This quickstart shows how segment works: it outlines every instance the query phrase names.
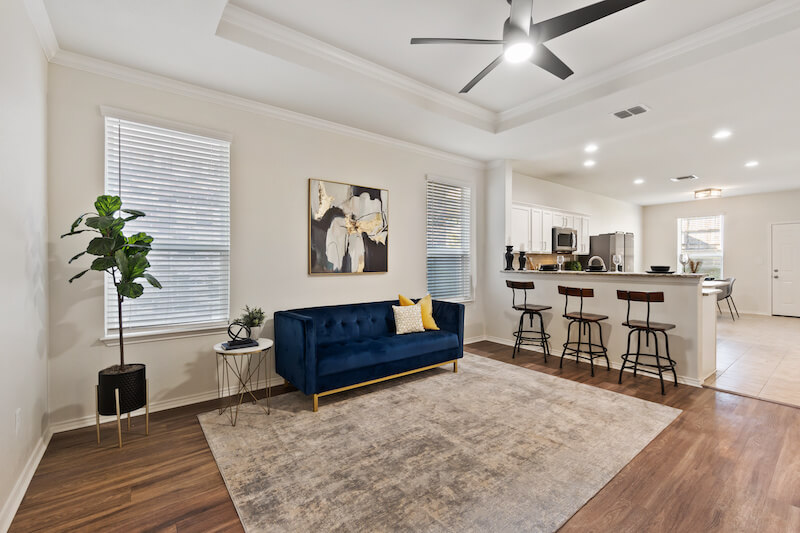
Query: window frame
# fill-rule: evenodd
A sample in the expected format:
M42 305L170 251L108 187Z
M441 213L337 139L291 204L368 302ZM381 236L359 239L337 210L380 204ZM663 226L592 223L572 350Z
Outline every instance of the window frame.
M677 244L676 263L680 266L680 255L684 251L682 246L683 242L683 237L682 222L685 220L709 218L719 218L720 248L719 252L720 264L720 270L719 279L724 279L725 267L725 252L724 237L725 233L724 229L725 221L725 217L723 213L718 214L714 214L690 216L679 217L676 219L677 235ZM683 274L692 272L680 272Z
M102 119L103 137L103 186L104 194L108 194L109 156L107 150L107 119L114 119L141 124L141 125L165 129L188 135L204 137L229 144L228 177L228 195L230 199L230 187L231 167L230 154L233 137L231 134L190 124L107 106L99 106ZM230 287L230 237L231 233L230 222L232 211L229 202L228 245L229 262L228 267L228 285L226 290L228 315L224 320L189 323L176 323L156 326L126 327L122 330L126 344L134 344L144 342L218 334L227 329L230 319L231 292ZM107 346L117 346L119 342L118 328L108 328L107 315L109 302L107 296L111 279L105 274L103 288L103 336L98 339Z
M429 290L427 274L427 260L428 256L427 239L429 230L428 221L428 197L427 190L428 182L432 182L445 185L470 189L470 201L468 217L469 225L469 281L470 293L468 297L464 298L435 298L441 301L456 303L471 303L475 301L476 297L476 267L477 263L476 252L476 233L475 229L476 209L475 184L471 181L463 179L450 178L437 175L427 174L425 177L425 231L426 263L426 291L430 292Z

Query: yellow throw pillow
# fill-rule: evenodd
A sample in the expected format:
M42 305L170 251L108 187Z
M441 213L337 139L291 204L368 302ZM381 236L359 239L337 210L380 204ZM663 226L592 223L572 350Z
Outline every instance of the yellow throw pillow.
M416 302L421 308L423 325L426 330L437 330L441 329L437 325L433 317L432 298L430 294L429 294ZM415 305L415 302L408 298L402 295L398 295L399 302L401 306L406 306Z

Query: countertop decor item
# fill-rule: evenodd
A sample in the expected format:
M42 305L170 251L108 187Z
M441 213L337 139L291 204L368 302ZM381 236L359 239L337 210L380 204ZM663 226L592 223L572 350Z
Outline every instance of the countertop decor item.
M143 211L122 208L122 202L119 196L102 195L97 198L94 204L96 212L85 213L77 218L63 237L90 232L99 234L89 242L86 249L71 258L69 264L87 254L95 257L90 266L69 279L70 284L91 270L109 274L117 293L117 304L120 363L101 370L98 374L98 384L96 388L96 412L97 442L100 443L99 415L116 415L117 419L119 447L122 447L120 416L123 412L128 414L128 428L130 428L130 412L146 406L146 433L149 433L149 412L148 389L144 364L126 364L124 356L123 319L123 303L125 298L138 298L144 293L144 286L137 281L144 279L153 287L160 289L161 285L157 279L147 272L150 266L147 256L151 249L153 238L145 233L139 233L126 237L123 232L126 222L145 216Z
M388 271L388 191L386 190L317 179L309 179L309 274L370 273L384 273Z
M689 266L691 273L697 273L703 262L702 260L695 260L689 259Z
M525 270L526 264L526 252L521 250L519 252L519 256L518 261L519 265L518 270Z
M506 266L505 270L513 270L513 246L509 245L508 245L504 248L506 248L505 258L506 262Z

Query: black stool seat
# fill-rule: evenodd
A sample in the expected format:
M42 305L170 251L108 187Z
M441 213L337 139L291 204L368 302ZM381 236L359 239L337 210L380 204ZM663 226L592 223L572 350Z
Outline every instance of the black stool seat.
M563 317L569 320L567 335L567 340L564 344L559 368L563 368L564 357L568 355L576 357L576 365L581 358L590 361L591 375L594 376L594 359L605 358L607 365L607 370L610 371L610 362L607 355L607 349L603 342L601 321L609 318L605 315L583 312L583 306L584 298L594 298L594 293L593 289L558 286L558 293L565 296L565 304ZM568 312L569 297L578 297L580 302L579 312ZM577 340L570 340L573 325L578 325ZM599 342L593 342L593 328L596 324Z
M527 292L535 288L533 282L525 282L506 280L506 286L512 289L512 308L516 311L521 312L517 330L513 332L515 339L514 347L511 358L515 358L517 353L523 345L527 345L540 346L544 354L544 359L547 363L547 357L550 353L549 342L550 335L546 333L541 312L552 308L548 306L527 303ZM516 291L520 289L523 293L523 303L519 304L516 303ZM531 329L523 329L526 316L529 320ZM534 318L538 318L538 329L534 329Z
M524 311L539 312L552 309L552 307L548 306L532 304L525 304L521 305L514 305L512 309L519 311Z
M571 312L563 314L564 318L583 321L588 322L597 322L608 319L609 317L605 315L581 312Z
M665 394L663 371L672 371L675 387L679 386L675 369L676 362L671 359L667 331L677 328L674 324L656 322L650 321L651 311L651 303L661 303L665 301L663 292L645 292L618 290L617 295L619 300L627 301L627 311L626 320L622 325L629 328L626 353L621 355L623 362L618 381L621 385L624 370L629 367L633 369L634 377L640 372L659 376L662 395ZM647 314L645 320L630 319L631 302L642 302L647 304ZM650 345L650 336L652 335L654 343L654 353L643 353L641 349L641 337L644 333L646 346ZM659 350L659 341L657 333L662 333L664 342L665 354L661 354ZM632 339L636 334L636 352L632 352Z
M676 328L676 325L672 324L655 322L650 322L639 320L630 320L621 324L631 328L640 329L648 329L658 331L668 331Z

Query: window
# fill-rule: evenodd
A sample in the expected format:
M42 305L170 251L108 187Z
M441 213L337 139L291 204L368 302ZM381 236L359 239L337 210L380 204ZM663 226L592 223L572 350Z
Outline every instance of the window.
M472 270L471 187L451 184L427 179L427 279L428 291L434 298L455 301L466 301L472 299Z
M712 277L723 278L723 241L722 237L723 227L723 215L711 216L684 218L678 219L678 257L683 253L687 254L692 261L703 261L697 273L704 273ZM687 264L687 272L691 271Z
M148 256L152 274L164 285L161 290L146 287L143 295L136 299L126 299L123 308L125 330L156 331L178 327L190 328L226 324L229 317L230 211L229 194L229 141L201 136L105 116L105 186L107 194L122 196L123 207L145 211L147 216L127 223L125 230L127 235L143 231L154 237L153 247ZM118 331L116 295L113 283L108 276L106 280L105 317L106 336Z

